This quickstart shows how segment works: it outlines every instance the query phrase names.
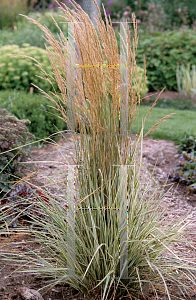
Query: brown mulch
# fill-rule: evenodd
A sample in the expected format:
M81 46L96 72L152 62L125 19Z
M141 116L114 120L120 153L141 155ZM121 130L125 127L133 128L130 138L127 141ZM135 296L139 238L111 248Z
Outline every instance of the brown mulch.
M176 99L183 100L188 99L188 97L179 93L180 92L172 91L164 91L160 94L159 98L162 99L167 99L172 100ZM148 92L143 100L147 100L151 98L156 98L159 94L161 92L149 92L149 94ZM192 98L195 103L196 101L196 95Z
M177 99L183 99L186 97L181 95L177 92L173 91L165 91L161 93L159 97L160 98L169 99L171 100L179 98ZM151 92L147 93L144 99L155 98L159 95L160 92Z
M59 142L60 147L52 145L38 149L32 150L32 160L37 161L35 173L29 173L27 179L32 183L42 185L46 184L50 175L55 180L60 180L66 173L65 157L70 158L70 154L74 152L73 148L74 144L71 136L67 135L70 143L66 142L61 139ZM168 171L174 168L179 159L174 157L177 153L177 149L173 142L162 140L156 140L145 138L143 144L143 162L145 167L150 171L154 170L154 174L157 184L164 184ZM196 195L187 192L185 187L174 186L172 190L167 191L163 200L162 206L168 205L167 215L169 219L179 217L188 216L192 213L191 217L189 217L190 223L187 229L187 236L196 246L196 238L188 233L188 231L195 232L196 224ZM47 284L47 278L42 279L37 276L19 273L9 276L15 269L13 265L9 264L5 266L5 262L1 260L0 263L0 299L10 300L14 299L19 300L23 299L18 291L19 287L23 286L37 290L43 287ZM62 299L71 300L80 300L87 299L68 285L58 285L50 290L44 289L41 293L44 300L58 300ZM0 238L0 251L2 251L4 243L11 243L6 245L6 250L25 251L26 247L25 242L30 238L27 236L14 235L9 238L5 237ZM177 255L186 256L191 260L196 262L196 253L187 245L185 250L184 246L176 244L174 251ZM61 190L55 184L48 187L55 193L61 194ZM196 299L196 290L193 289L189 299ZM142 177L144 181L147 177L147 171L143 170ZM65 148L70 152L65 155L61 147ZM24 239L24 246L18 244ZM175 189L175 194L173 197L172 193ZM154 296L148 299L155 299ZM36 246L32 246L34 250Z

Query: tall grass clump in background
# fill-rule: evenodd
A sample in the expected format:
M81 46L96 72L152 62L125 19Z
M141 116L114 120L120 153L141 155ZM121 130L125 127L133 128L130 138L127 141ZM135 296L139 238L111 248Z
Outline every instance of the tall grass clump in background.
M98 297L102 299L118 299L128 294L131 299L137 299L141 297L147 297L148 291L152 291L156 294L162 291L170 299L170 287L173 286L185 295L188 289L188 283L194 282L194 267L188 265L186 261L176 257L172 251L171 246L183 232L184 223L170 224L164 221L164 212L160 205L164 194L157 193L158 187L151 187L149 179L143 186L142 151L143 127L135 138L131 137L131 127L138 112L140 101L140 83L138 79L135 57L138 39L137 34L137 26L133 14L133 35L132 42L128 38L128 103L129 135L119 135L119 86L122 86L122 75L119 81L119 53L115 33L106 16L106 26L101 17L100 11L96 30L88 16L73 0L74 12L65 6L61 7L66 20L75 24L75 40L78 50L76 57L77 64L75 82L69 79L72 74L71 69L67 63L67 54L70 46L65 35L60 29L59 41L55 40L50 31L36 21L26 17L42 29L52 49L46 47L53 70L53 76L57 83L61 93L55 91L48 93L41 91L47 98L51 100L56 110L61 112L61 116L72 130L75 146L75 191L73 183L68 182L67 192L67 199L44 191L46 201L37 195L38 200L35 204L37 208L37 214L28 213L32 221L31 230L21 228L17 230L31 233L41 245L39 252L20 254L19 261L29 266L26 271L51 277L51 286L60 282L66 282L92 299ZM69 104L69 92L74 90L74 82L77 92L75 99L75 120L69 118L65 109ZM119 234L120 228L126 231L128 250L126 254L126 246L122 246ZM119 244L121 253L125 251L127 259L123 269L119 267ZM166 116L151 128L147 134L152 131L169 116ZM75 192L75 209L71 207L71 202ZM125 219L119 209L126 207ZM124 270L128 268L128 278L123 278ZM52 83L50 75L45 74L45 79ZM144 125L156 101L143 121ZM77 125L79 129L79 135L73 130ZM70 221L70 214L75 214L75 218ZM5 210L0 218L5 219ZM183 278L187 279L181 285L180 281ZM66 190L62 188L62 192L66 197ZM108 66L103 66L105 59ZM171 255L165 255L168 250ZM31 208L31 199L28 200ZM123 166L127 166L128 172ZM127 201L123 201L127 196Z
M177 65L176 75L178 88L179 93L184 95L187 96L194 97L196 94L196 69L195 65L192 65L192 70L189 64L187 68L183 65Z
M20 12L26 13L27 11L27 0L1 0L0 3L0 30L2 29L9 28L13 29L18 16Z

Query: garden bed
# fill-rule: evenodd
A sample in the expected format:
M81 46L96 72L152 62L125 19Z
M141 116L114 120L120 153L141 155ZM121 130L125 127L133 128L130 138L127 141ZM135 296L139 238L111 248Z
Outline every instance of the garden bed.
M57 145L48 145L41 148L32 150L32 161L37 161L34 173L28 173L28 181L34 184L42 186L46 185L47 181L50 176L55 180L65 179L67 173L65 163L65 158L69 159L71 153L74 153L74 144L71 136L67 135L69 142L61 139ZM144 138L143 145L143 161L142 182L146 182L147 174L146 167L151 173L154 169L155 180L157 184L164 184L167 174L178 162L179 158L176 157L177 149L173 142L169 141ZM166 186L166 194L162 201L163 208L168 205L166 213L170 220L180 217L188 216L190 223L187 229L187 238L196 244L196 238L188 232L195 232L196 224L196 194L187 193L186 188L174 186L170 191ZM8 277L15 269L12 263L8 264L3 268L5 261L0 261L0 299L23 299L18 289L23 286L32 289L37 290L44 287L47 283L47 278L42 279L32 275L24 275L20 273ZM40 292L45 300L56 300L60 299L73 300L85 299L85 297L67 285L58 285L50 290L44 289ZM10 238L6 237L1 237L1 251L3 251L3 245L6 241L6 250L14 250L17 254L21 251L23 252L30 247L35 251L39 251L40 245L34 244L30 246L26 244L30 237L26 235L21 236L13 234ZM188 244L184 245L176 243L173 250L175 254L192 261L196 261L196 253L190 248ZM48 187L53 193L61 195L61 191L54 184ZM196 290L192 289L189 299L195 299L196 295ZM63 148L69 150L67 155L63 150ZM149 295L149 299L155 299L153 295ZM24 244L20 243L24 240ZM9 247L7 243L9 240ZM160 299L164 299L162 296ZM154 184L152 180L152 185Z
M175 100L177 99L182 100L186 100L187 98L187 96L185 95L183 95L176 91L165 91L161 93L159 98L162 99ZM153 98L153 99L157 97L158 96L160 92L149 92L149 94L148 92L144 98L144 101L148 101L148 100ZM196 104L196 94L193 98L193 103Z

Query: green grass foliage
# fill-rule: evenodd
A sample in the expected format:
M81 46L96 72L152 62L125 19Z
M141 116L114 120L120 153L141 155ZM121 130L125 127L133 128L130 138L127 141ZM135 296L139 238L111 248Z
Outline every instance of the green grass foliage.
M46 50L35 47L31 47L27 44L23 44L23 49L16 45L10 45L4 46L0 48L0 89L13 89L24 90L28 91L32 85L32 83L39 86L40 88L48 91L53 89L50 83L37 77L36 75L42 76L39 67L36 66L34 61L28 58L25 58L13 56L10 55L20 55L29 56L39 61L44 69L51 74L52 68ZM56 86L55 82L54 84L55 88Z
M185 31L175 31L161 32L148 35L140 35L141 37L138 44L138 48L136 58L138 65L143 66L143 55L145 54L147 74L149 82L149 88L151 91L156 90L154 91L162 90L166 86L167 90L177 90L176 70L177 64L187 64L187 62L192 65L196 64L196 38L195 31L191 30Z
M30 132L36 136L36 138L40 139L45 138L54 133L57 132L57 127L59 131L60 131L67 127L64 121L58 118L59 113L52 108L47 106L50 105L51 107L51 102L47 99L41 94L28 94L25 92L20 91L16 92L12 91L0 91L0 108L4 108L6 109L20 119L27 119L31 121L27 126Z

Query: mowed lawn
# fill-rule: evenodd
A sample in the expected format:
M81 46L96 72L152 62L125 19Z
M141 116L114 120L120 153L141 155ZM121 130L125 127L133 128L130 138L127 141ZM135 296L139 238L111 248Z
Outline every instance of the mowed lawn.
M189 135L196 134L196 111L186 110L179 110L172 108L155 108L151 112L150 116L145 125L144 130L144 134L155 124L163 117L172 113L177 113L170 117L164 122L158 126L157 130L147 136L158 139L163 139L175 141L179 141L183 136L186 131ZM150 106L143 106L141 105L139 109L139 128L141 128L142 121L148 113L150 109ZM132 133L137 133L138 127L138 115L132 128Z

